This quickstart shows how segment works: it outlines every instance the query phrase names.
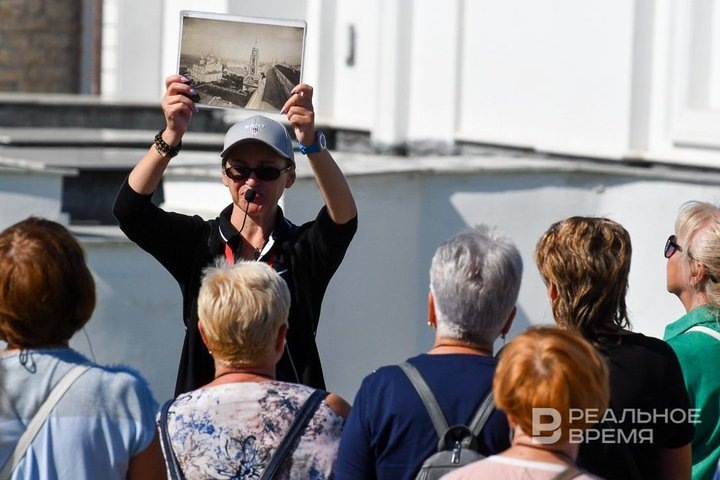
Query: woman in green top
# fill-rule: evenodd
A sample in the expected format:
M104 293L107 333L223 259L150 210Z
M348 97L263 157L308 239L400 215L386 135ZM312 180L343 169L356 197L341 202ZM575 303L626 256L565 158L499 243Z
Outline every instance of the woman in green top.
M715 365L720 355L720 325L717 320L720 309L720 208L706 202L690 201L682 206L675 225L675 234L668 237L663 255L667 258L667 290L679 298L688 313L666 327L664 338L676 352L682 368L694 415L697 419L692 447L692 480L711 480L720 459L720 369Z

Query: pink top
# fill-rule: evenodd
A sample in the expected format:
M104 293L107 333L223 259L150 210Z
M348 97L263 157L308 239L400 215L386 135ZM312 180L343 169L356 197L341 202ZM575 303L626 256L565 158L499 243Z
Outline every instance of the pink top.
M456 470L442 477L442 480L473 480L479 478L491 478L495 480L525 480L529 478L536 480L552 480L567 467L564 465L505 456L494 455ZM602 480L599 478L586 472L577 476L572 480Z

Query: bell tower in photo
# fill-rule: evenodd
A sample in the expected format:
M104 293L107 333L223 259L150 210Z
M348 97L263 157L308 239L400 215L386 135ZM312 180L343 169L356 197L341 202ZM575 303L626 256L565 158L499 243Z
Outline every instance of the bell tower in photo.
M258 64L259 50L257 46L257 38L251 52L248 68L248 74L254 76L258 76Z

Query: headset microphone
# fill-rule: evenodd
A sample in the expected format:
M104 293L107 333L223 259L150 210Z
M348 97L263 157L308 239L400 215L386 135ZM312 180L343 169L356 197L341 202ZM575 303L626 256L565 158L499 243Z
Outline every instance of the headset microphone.
M247 218L249 206L250 202L252 202L256 196L257 192L249 187L244 194L244 198L246 202L242 224L240 228L239 232L242 232Z

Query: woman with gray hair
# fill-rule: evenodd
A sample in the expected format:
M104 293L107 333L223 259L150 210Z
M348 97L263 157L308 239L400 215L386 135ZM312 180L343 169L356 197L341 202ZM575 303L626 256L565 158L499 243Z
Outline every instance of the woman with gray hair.
M666 242L664 255L667 260L667 290L679 298L687 312L684 316L667 326L664 337L678 356L692 406L699 414L699 422L695 424L695 432L692 444L692 480L711 479L720 459L720 430L717 425L720 414L720 370L706 367L713 364L720 356L720 326L717 321L720 307L720 208L705 202L691 201L683 205L675 224L675 234L670 236Z
M467 425L490 392L497 361L493 354L493 341L509 330L514 315L522 274L522 260L519 252L511 240L483 225L452 237L438 248L431 262L428 323L435 329L435 341L429 352L411 358L406 362L419 372L436 398L448 425ZM439 438L427 410L409 378L399 366L385 366L365 378L358 392L342 438L336 469L336 480L366 478L404 480L414 478L425 460L437 450ZM490 416L478 437L478 451L486 456L509 448L509 428L505 415L495 409Z
M169 446L163 445L166 460L171 466L175 459L186 478L259 478L268 467L286 432L292 430L293 421L315 389L302 385L275 380L275 368L284 350L290 305L290 293L284 280L267 264L260 262L243 262L230 266L220 261L216 266L206 269L198 298L199 331L215 363L215 379L200 389L182 394L167 408L167 423L161 415L160 427L166 429ZM291 443L287 459L281 462L275 478L330 479L344 420L350 405L337 395L328 394L314 413L296 441Z

